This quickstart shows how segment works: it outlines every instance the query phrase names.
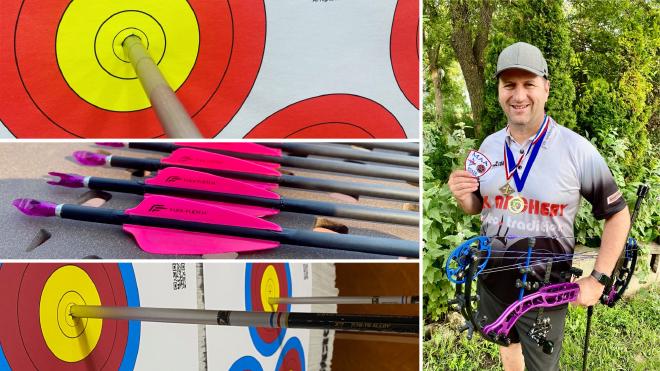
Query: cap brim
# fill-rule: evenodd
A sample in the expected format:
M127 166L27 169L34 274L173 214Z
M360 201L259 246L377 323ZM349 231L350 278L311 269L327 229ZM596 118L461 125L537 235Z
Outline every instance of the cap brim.
M499 74L500 74L505 71L513 69L518 69L527 71L541 77L546 77L547 79L547 75L543 73L543 72L527 66L519 65L511 65L513 66L509 66L497 71L495 75L492 77L497 78L498 78Z

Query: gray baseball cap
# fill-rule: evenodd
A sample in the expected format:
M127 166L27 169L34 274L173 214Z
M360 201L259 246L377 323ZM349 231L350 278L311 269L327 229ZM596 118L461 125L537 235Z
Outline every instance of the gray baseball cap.
M496 78L502 72L509 69L522 69L543 77L548 78L548 68L547 63L539 49L533 45L523 42L517 42L505 48L499 55L497 65Z

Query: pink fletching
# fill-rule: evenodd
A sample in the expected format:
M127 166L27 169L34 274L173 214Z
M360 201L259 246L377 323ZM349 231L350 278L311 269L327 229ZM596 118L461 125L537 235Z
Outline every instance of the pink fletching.
M161 160L162 163L175 166L179 165L199 167L212 169L223 170L247 173L253 173L265 175L278 176L282 175L277 170L267 167L259 165L253 162L219 154L205 151L187 148L182 148L176 150L169 156Z
M281 231L281 227L277 224L260 219L252 216L239 213L214 205L208 203L173 197L157 195L149 195L135 208L126 210L126 214L172 219L211 224L215 224L259 229Z
M280 157L282 154L280 149L267 147L256 143L245 142L241 143L205 142L198 143L182 142L174 144L184 147L191 147L203 149L214 149L226 151L246 153Z
M262 250L275 248L279 246L278 242L236 237L203 233L183 231L152 227L129 225L124 225L122 229L134 236L138 245L146 252L158 254L176 254L197 255L232 252L245 252Z
M202 190L216 192L242 195L273 199L280 199L279 195L265 189L253 185L246 182L192 170L173 167L168 167L159 171L155 177L148 179L145 183L152 185L190 189Z

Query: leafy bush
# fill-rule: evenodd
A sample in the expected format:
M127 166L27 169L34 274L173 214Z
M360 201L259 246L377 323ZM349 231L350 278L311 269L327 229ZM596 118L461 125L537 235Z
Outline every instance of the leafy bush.
M476 146L475 140L466 137L464 125L459 124L456 130L448 135L441 132L427 132L424 156L424 198L423 202L424 216L423 233L425 242L423 260L423 275L424 305L425 317L435 321L445 313L447 309L446 303L452 291L451 285L444 275L444 264L447 254L454 248L467 239L478 234L479 228L479 217L466 215L458 205L452 195L446 183L451 171L458 168L462 168L464 160L468 152Z

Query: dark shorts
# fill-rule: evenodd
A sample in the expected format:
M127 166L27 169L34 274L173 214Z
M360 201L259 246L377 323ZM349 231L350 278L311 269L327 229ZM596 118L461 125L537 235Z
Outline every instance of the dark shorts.
M564 327L567 310L567 306L563 306L558 309L544 310L543 315L549 317L551 322L552 327L548 334L547 339L554 342L554 352L549 355L543 352L542 347L537 346L536 342L529 337L527 333L537 319L538 310L529 311L519 319L509 333L512 343L521 343L526 369L531 371L540 370L558 370L559 357L561 352L562 344L564 333ZM487 289L478 284L479 303L477 313L477 318L487 317L486 324L493 323L507 307Z

